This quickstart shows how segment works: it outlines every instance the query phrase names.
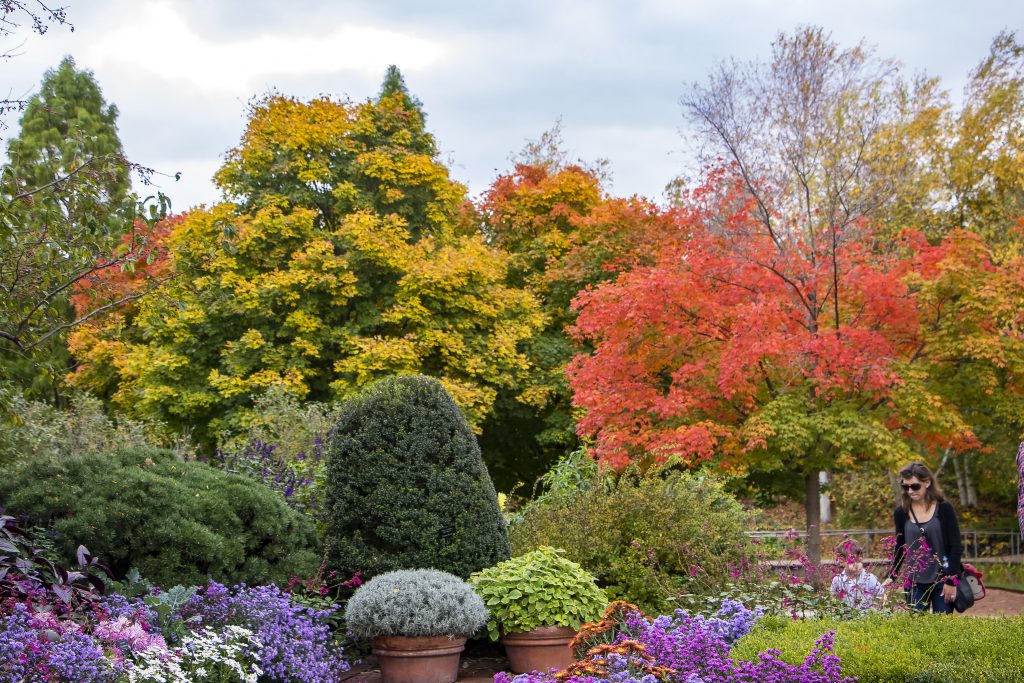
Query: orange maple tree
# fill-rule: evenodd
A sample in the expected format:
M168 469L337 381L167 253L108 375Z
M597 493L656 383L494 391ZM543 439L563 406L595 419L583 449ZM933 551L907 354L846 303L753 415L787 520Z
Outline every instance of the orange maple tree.
M578 426L580 434L595 438L595 453L604 464L618 468L641 457L661 461L676 458L689 465L712 461L725 470L737 474L755 470L799 476L805 481L811 559L820 557L816 484L819 470L843 471L869 461L891 464L919 457L921 450L940 446L961 450L981 447L973 427L934 375L972 353L937 335L965 315L977 331L1019 350L1019 322L992 301L988 308L956 306L958 293L935 284L950 273L967 269L989 279L996 267L976 251L984 244L957 232L936 246L909 232L898 245L879 242L871 226L862 220L817 234L757 220L754 201L728 171L720 171L686 197L675 234L681 238L657 246L652 265L633 268L615 280L581 292L574 304L579 314L574 330L579 341L592 345L594 352L577 355L568 368L575 403L586 411ZM999 301L1020 288L1013 278L1005 278Z
M138 312L137 299L153 291L173 275L167 244L172 230L184 220L184 215L177 215L150 224L137 220L131 230L120 238L118 251L131 253L135 256L129 264L118 263L97 269L77 282L70 300L79 317L93 311L100 311L70 332L68 339L68 348L78 361L72 375L73 384L109 398L119 380L119 364L124 360L127 345L137 341L138 335L130 324Z

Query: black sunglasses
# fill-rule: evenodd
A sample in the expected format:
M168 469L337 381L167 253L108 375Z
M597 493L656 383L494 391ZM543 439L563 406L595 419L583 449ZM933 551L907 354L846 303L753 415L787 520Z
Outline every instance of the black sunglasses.
M910 490L917 491L921 489L922 485L921 483L913 483L911 484L901 484L902 490L906 491Z

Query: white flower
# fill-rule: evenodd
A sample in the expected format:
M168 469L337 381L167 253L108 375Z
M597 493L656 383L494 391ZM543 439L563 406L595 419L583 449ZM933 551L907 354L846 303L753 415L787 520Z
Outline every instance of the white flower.
M202 629L182 639L181 647L171 652L152 649L134 653L132 662L126 670L128 683L191 683L197 679L216 678L220 680L232 680L241 683L255 683L262 672L253 660L253 654L260 644L251 630L237 626L226 626L219 632L208 629ZM225 674L234 674L229 678L224 678Z

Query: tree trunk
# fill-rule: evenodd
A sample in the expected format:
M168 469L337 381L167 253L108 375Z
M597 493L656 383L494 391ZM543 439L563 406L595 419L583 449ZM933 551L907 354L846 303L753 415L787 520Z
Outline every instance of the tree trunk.
M830 523L832 518L831 513L830 497L827 490L819 493L820 503L820 522L822 525ZM824 489L830 481L830 473L827 471L822 471L818 473L820 487Z
M963 469L961 461L961 456L958 454L952 457L955 472L960 503L962 507L967 507L968 503L967 498L967 488L964 480Z
M888 475L894 498L894 505L899 507L902 503L902 491L900 486L900 482L896 474L890 470L888 471Z
M818 586L821 582L820 575L821 556L820 497L820 481L818 472L813 472L805 476L806 499L805 504L807 527L807 556L809 561L814 568L814 584Z
M963 461L964 480L966 489L967 506L973 508L978 507L978 493L975 479L971 471L971 458L964 454Z

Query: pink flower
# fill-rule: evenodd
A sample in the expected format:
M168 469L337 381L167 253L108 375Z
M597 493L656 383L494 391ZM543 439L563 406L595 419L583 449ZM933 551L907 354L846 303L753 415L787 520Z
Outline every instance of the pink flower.
M124 617L103 622L96 627L94 635L101 640L112 644L121 642L126 643L133 651L143 651L153 648L166 650L167 646L163 636L148 633L143 626Z

